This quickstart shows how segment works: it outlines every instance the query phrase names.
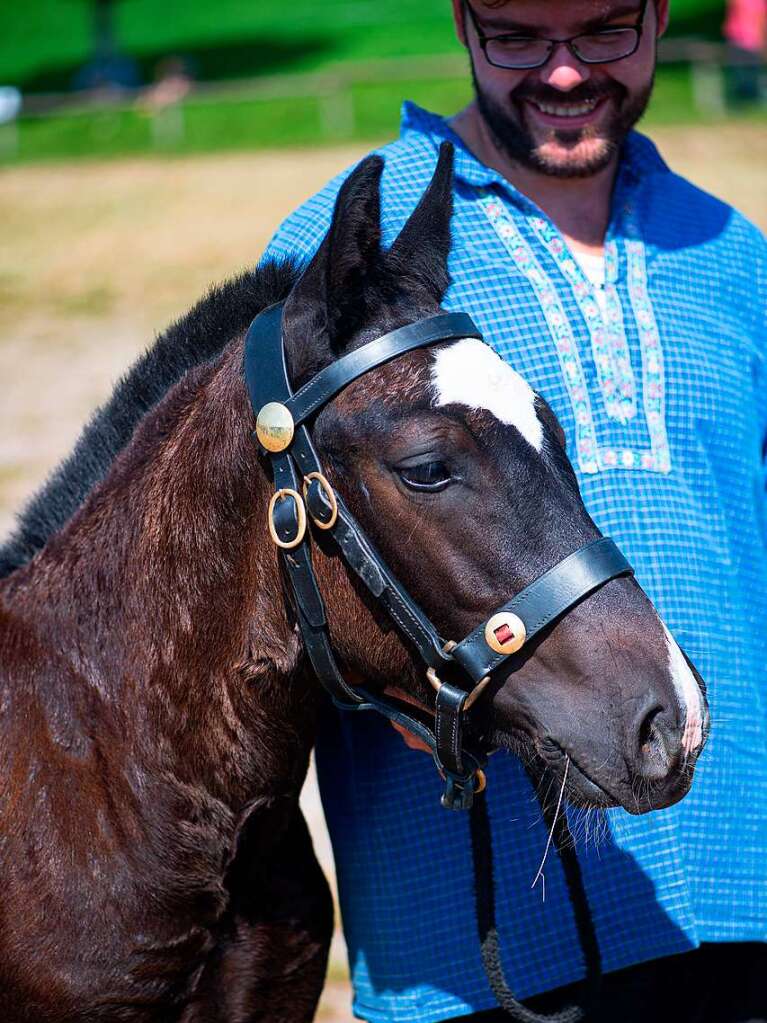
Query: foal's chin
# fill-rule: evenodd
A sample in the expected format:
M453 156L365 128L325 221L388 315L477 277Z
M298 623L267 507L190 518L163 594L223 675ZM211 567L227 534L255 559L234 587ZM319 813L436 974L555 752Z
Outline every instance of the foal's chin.
M640 815L672 806L685 797L690 790L698 754L691 756L684 765L671 771L667 777L656 783L649 783L645 778L628 776L623 767L623 777L619 770L610 776L609 764L604 767L604 776L599 778L579 761L577 753L563 748L550 736L543 737L515 730L508 731L499 729L493 733L492 740L494 746L512 753L522 760L531 779L539 794L548 801L557 802L561 791L566 803L577 808L590 809L622 808L632 815Z
M652 811L664 809L679 802L690 791L695 763L688 763L684 767L676 768L661 782L653 784L640 777L630 777L606 782L597 780L572 756L560 751L555 759L538 755L538 762L541 767L541 780L548 779L547 784L553 779L552 792L564 783L564 796L570 805L590 809L603 809L620 807L633 815L642 815Z

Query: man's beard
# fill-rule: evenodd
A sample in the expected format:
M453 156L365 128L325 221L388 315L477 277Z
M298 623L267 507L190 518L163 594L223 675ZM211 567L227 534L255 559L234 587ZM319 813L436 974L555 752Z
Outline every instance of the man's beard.
M651 97L654 79L644 89L631 95L619 82L610 81L603 84L585 83L564 96L560 91L543 86L521 85L509 95L509 106L517 112L514 118L506 109L482 91L477 80L472 61L472 74L478 107L496 145L515 163L543 174L563 178L589 177L606 168L620 149L628 134L643 115ZM598 101L603 99L613 102L613 112L598 134L589 128L565 129L550 129L545 138L538 143L525 124L525 104L529 100L552 104ZM599 139L599 143L586 157L567 159L549 157L544 150L546 141L554 140L567 149L574 150L579 143L589 139Z

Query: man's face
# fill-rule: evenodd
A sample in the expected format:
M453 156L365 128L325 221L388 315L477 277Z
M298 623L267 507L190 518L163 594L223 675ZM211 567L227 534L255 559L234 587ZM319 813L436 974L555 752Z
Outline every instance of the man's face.
M604 28L631 27L638 23L641 0L510 0L505 4L490 6L481 0L452 0L459 38L470 50L478 107L496 143L515 163L557 177L587 177L605 168L647 106L653 86L657 36L666 29L669 0L650 0L644 17L642 39L633 56L607 64L584 64L564 46L557 46L544 67L530 70L511 70L491 66L482 52L475 28L463 5L469 2L485 36L508 33L562 39Z

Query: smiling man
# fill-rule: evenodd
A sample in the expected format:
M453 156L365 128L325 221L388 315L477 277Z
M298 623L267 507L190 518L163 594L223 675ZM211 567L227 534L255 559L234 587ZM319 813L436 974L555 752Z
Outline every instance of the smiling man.
M528 0L471 6L467 0L452 0L458 36L471 53L475 100L451 120L452 128L485 165L495 169L547 212L577 250L601 252L608 224L613 185L624 140L645 111L652 93L658 36L666 30L669 1L633 3L544 3Z
M668 1018L683 1023L751 1023L767 1020L767 552L767 242L736 212L673 174L650 141L633 130L651 97L658 39L667 26L669 0L452 0L456 31L470 58L476 98L449 121L406 103L401 138L384 148L383 239L391 243L429 182L442 141L456 145L451 280L445 307L469 312L502 357L551 404L561 422L587 507L605 533L615 537L636 568L638 578L708 684L714 730L689 796L675 807L641 817L612 809L597 820L572 815L576 831L600 840L580 844L579 855L607 976L594 1021L616 1023ZM467 820L440 808L432 765L380 721L328 713L318 747L321 788L334 846L358 1015L365 1020L428 1023L459 1018L500 1020L479 956ZM583 971L570 902L556 857L547 861L545 902L539 885L531 889L547 839L522 762L505 751L492 758L487 777L503 967L514 993L549 1011L560 1006ZM326 232L342 175L285 221L269 248L270 256L310 257Z
M646 30L647 0L640 4L608 5L596 11L595 17L585 22L567 19L578 31L570 37L546 38L546 27L541 28L541 4L516 2L510 17L491 13L482 19L466 0L454 0L457 29L464 44L481 50L485 60L479 71L472 62L476 102L454 120L454 127L489 158L493 154L531 172L556 177L587 177L610 168L624 139L642 115L651 97L656 41ZM666 2L658 10L655 29L659 35L666 27L668 9ZM556 47L566 47L567 56L551 62ZM516 84L511 81L508 71L518 71ZM604 69L608 64L615 65L606 75Z

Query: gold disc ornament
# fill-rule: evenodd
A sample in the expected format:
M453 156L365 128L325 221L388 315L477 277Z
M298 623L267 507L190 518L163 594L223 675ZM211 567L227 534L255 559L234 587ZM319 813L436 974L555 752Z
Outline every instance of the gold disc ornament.
M294 434L294 421L289 409L283 404L276 402L269 402L262 407L258 414L256 424L256 432L259 442L265 450L274 453L278 453L287 449L292 442Z
M494 652L504 655L514 654L523 647L527 637L525 624L518 616L508 612L500 612L489 619L485 628L485 641Z

